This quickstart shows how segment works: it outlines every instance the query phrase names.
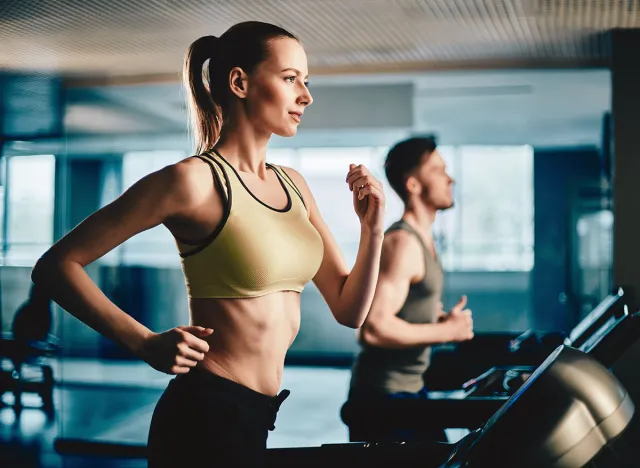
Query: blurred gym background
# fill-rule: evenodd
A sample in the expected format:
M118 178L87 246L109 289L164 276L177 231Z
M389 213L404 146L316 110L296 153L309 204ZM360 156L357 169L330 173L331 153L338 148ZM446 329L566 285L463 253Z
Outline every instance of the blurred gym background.
M456 182L454 208L439 216L434 230L445 273L445 309L467 294L477 333L520 333L528 329L567 332L617 285L637 282L638 267L628 260L638 254L632 234L639 202L633 179L640 139L632 124L638 121L640 71L633 69L640 40L640 3L632 1L515 0L331 1L185 1L178 4L157 0L94 2L66 1L2 1L0 7L0 306L4 348L16 341L17 312L31 294L30 268L48 247L91 213L113 200L143 175L193 154L180 75L185 48L200 35L219 34L238 21L259 20L280 24L301 38L308 55L313 103L294 139L272 138L267 160L299 169L309 183L321 211L350 264L354 262L360 230L343 177L351 162L365 164L383 181L382 162L390 145L410 135L433 134ZM56 306L48 304L50 316L39 324L44 352L26 357L25 372L48 376L51 386L26 387L20 403L9 389L16 366L8 351L3 353L1 428L5 466L76 466L54 453L49 444L54 436L81 436L108 441L145 442L151 409L169 378L145 365ZM308 445L347 440L338 412L345 398L351 361L358 348L353 330L337 325L313 283L302 293L302 326L288 356L283 386L293 390L269 443L272 447ZM162 226L140 234L86 268L92 278L116 304L157 332L188 322L186 292L173 239ZM401 202L386 184L388 226L402 214Z

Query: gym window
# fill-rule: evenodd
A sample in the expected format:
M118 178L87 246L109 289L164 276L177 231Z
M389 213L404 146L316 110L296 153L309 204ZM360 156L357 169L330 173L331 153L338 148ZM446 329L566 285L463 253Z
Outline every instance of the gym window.
M2 224L3 265L24 266L32 266L37 260L53 243L55 184L55 157L51 155L31 155L27 156L16 156L5 159L3 183L0 187L0 205Z

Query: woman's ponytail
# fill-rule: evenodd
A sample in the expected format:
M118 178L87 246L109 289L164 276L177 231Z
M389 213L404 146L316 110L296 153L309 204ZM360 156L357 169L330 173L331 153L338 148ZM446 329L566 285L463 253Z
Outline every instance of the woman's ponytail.
M220 104L215 101L209 89L209 77L203 73L203 67L206 61L211 59L215 55L219 45L220 39L214 36L203 36L192 43L187 52L184 66L183 79L187 94L187 100L190 116L190 129L195 142L196 154L200 154L212 148L215 144L219 137L222 125L222 114ZM207 80L207 86L204 85Z

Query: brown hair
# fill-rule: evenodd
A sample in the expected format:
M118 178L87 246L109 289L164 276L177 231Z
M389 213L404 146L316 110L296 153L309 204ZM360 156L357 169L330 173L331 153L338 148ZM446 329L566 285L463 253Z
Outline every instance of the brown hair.
M218 38L214 36L203 36L192 43L187 52L184 67L183 80L186 87L191 126L198 154L211 149L219 138L225 117L229 113L232 96L228 84L229 74L232 68L239 67L247 74L252 73L258 65L268 57L268 42L277 38L288 38L297 39L293 34L280 27L267 23L253 21L235 24ZM203 66L209 60L206 74L203 74Z
M391 148L386 157L384 166L386 175L390 185L399 196L405 204L408 202L408 193L405 184L411 172L420 165L422 159L425 154L430 155L437 149L436 141L434 136L429 135L422 137L415 137L404 140L396 144Z

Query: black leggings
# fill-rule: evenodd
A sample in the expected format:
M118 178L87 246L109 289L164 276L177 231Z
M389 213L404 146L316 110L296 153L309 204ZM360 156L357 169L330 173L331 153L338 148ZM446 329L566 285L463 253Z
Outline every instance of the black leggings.
M183 468L194 466L199 468L218 467L262 467L264 463L268 431L273 430L277 412L282 402L290 392L284 389L278 396L271 397L211 373L193 368L188 374L182 374L171 380L155 408L151 423L148 442L148 468L170 467Z

